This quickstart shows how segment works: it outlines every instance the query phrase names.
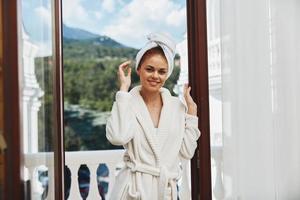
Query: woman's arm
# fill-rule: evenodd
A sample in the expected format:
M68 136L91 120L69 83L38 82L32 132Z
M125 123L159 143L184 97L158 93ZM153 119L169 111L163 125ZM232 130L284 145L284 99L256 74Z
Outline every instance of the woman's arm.
M106 126L106 136L107 138L112 144L117 145L123 145L129 142L133 137L134 132L133 128L133 124L135 117L132 109L130 105L131 97L131 95L127 92L122 91L118 91L116 95L116 100L113 105L111 113L111 116L108 118Z
M180 153L182 157L186 159L190 159L193 157L195 150L197 147L197 141L201 134L198 128L198 117L193 115L186 114L185 119L185 131L182 144L181 145Z
M197 141L200 136L200 132L198 128L198 127L197 106L190 94L191 88L186 84L185 83L184 90L184 96L187 106L187 112L185 115L185 131L183 139L183 142L181 146L180 152L183 158L187 159L191 159L193 157L195 149L197 148Z
M106 127L106 137L112 144L117 145L123 145L127 143L132 139L134 131L132 129L134 117L133 111L130 105L131 96L128 92L131 82L131 69L129 65L131 61L126 61L119 66L118 73L118 77L120 84L120 89L116 95L116 100L113 105L111 115L108 119ZM126 72L127 70L127 76Z

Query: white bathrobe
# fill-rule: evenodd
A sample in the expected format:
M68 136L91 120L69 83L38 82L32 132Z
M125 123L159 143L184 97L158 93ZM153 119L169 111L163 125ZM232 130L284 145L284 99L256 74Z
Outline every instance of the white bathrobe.
M111 195L111 200L133 200L137 199L144 200L177 200L176 181L181 177L180 159L191 159L197 146L197 140L200 136L200 132L198 128L198 118L186 113L186 106L177 97L173 97L167 89L164 88L160 89L163 103L157 131L154 126L149 112L143 99L140 94L141 86L137 86L128 93L119 91L116 95L116 101L114 102L111 114L107 122L106 131L106 137L113 145L123 145L126 150L124 156L125 166L118 175Z

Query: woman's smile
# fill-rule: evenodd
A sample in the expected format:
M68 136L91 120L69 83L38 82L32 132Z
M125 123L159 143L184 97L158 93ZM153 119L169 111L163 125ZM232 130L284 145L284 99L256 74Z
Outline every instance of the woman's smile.
M161 82L153 80L152 80L148 80L149 84L152 86L156 86Z

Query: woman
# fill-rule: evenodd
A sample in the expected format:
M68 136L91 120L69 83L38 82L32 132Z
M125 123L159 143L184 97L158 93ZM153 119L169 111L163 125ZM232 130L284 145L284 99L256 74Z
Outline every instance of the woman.
M197 107L190 94L191 87L185 86L184 93L185 103L181 102L178 97L173 97L167 89L163 88L165 82L172 72L175 52L175 43L165 35L161 34L152 34L148 36L149 42L138 53L136 57L136 70L140 80L140 86L135 87L128 92L131 82L131 70L129 61L123 63L119 66L118 75L120 83L120 89L116 95L116 100L113 105L112 111L107 123L106 131L106 135L109 141L115 145L123 145L126 150L124 156L125 168L121 170L116 180L111 196L111 200L130 199L153 200L164 200L166 199L177 200L177 196L176 181L180 178L181 172L179 164L181 159L191 159L197 146L197 140L200 136L200 132L198 128Z

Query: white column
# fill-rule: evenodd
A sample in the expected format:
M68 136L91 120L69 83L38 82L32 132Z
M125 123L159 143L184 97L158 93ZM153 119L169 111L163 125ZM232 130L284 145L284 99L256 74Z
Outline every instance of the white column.
M78 181L78 173L79 165L68 165L69 168L71 172L71 181L70 194L68 199L71 200L82 200L81 195L80 197L80 193Z
M93 165L88 165L88 167L90 171L90 183L89 194L87 198L87 200L90 200L101 199L100 195L98 191L97 178L97 169L98 165L95 165L91 164Z
M48 185L48 193L47 200L55 200L55 194L54 192L56 191L55 186L55 177L54 160L54 154L52 153L48 153L45 161L46 161L48 169L48 176L49 180Z
M35 75L35 69L34 60L38 50L38 47L33 44L29 41L29 37L26 34L24 30L22 32L22 37L23 53L22 58L23 71L22 75L23 75L22 79L23 81L22 86L23 86L22 90L23 112L23 131L24 135L23 139L24 153L34 153L38 152L38 112L41 105L39 98L43 96L44 92L40 88Z
M108 190L107 199L110 199L111 189L112 191L112 186L114 185L115 181L116 167L116 163L107 163L107 167L109 168L109 181Z

